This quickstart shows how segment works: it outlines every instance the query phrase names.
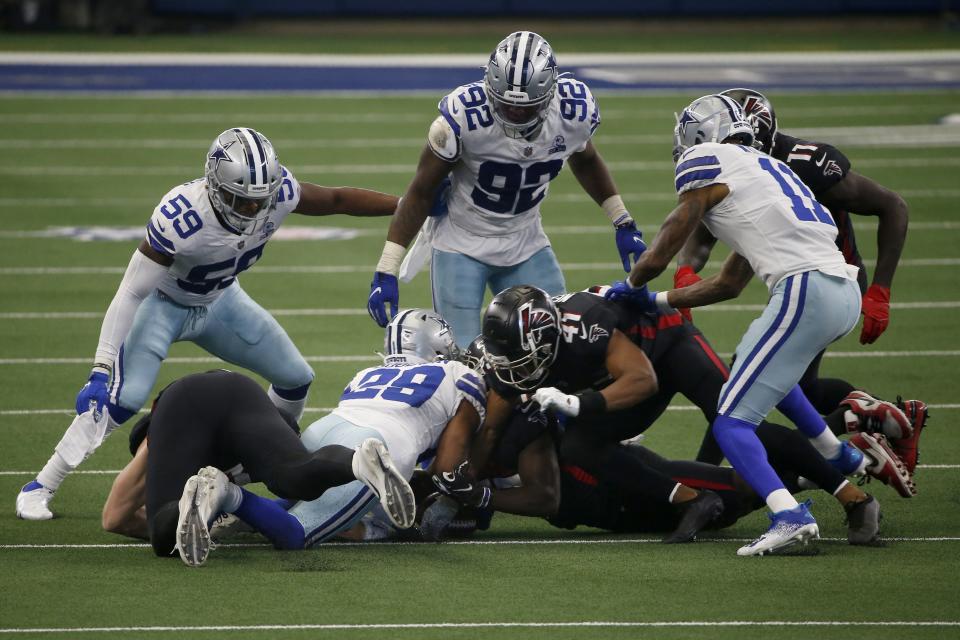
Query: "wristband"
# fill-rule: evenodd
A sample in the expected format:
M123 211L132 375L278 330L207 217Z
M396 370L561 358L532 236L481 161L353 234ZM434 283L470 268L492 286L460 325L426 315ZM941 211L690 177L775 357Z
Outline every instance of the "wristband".
M617 227L633 221L624 204L621 196L616 194L606 199L601 203L601 207L612 224Z
M390 274L396 276L398 273L406 249L398 243L386 240L380 259L375 270L378 272Z
M109 378L113 369L109 365L97 362L94 365L92 369L92 373L103 373Z
M670 305L667 299L669 291L661 291L656 293L655 298L657 309L664 314L669 314L676 313L676 309Z
M606 400L600 391L586 391L575 394L578 398L580 402L579 411L579 416L586 416L600 414L606 412Z

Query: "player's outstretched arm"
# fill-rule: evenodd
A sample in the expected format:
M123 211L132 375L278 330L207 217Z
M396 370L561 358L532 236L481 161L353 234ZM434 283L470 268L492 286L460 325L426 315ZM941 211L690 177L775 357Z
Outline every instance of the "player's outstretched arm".
M513 514L538 517L550 517L556 514L561 500L559 467L552 437L547 433L543 433L521 451L518 460L518 472L522 486L505 489L493 489L490 505L494 510Z
M144 439L133 458L116 477L102 510L102 526L105 531L142 539L150 539L145 513L147 452L148 454L147 441Z
M443 430L438 443L436 456L431 469L436 473L447 471L452 471L469 456L470 446L473 437L480 425L480 417L476 409L467 400L462 400L457 411Z
M643 351L622 332L615 329L609 342L605 362L606 368L613 379L612 383L599 392L604 398L606 411L615 411L631 407L654 395L658 389L657 377L652 364Z
M718 274L686 287L666 292L666 301L669 306L675 308L684 308L704 306L737 297L754 276L752 268L745 258L734 252L730 254Z
M828 206L863 215L874 215L878 217L877 243L878 255L871 285L864 296L862 309L864 321L859 342L866 344L872 343L884 332L889 322L890 289L903 247L908 226L908 206L901 196L864 176L850 170L844 178L821 195L819 199Z
M632 286L639 287L645 284L664 271L700 223L707 211L720 202L730 193L726 184L712 184L705 187L686 191L680 195L677 206L669 214L649 247L633 267L627 279Z
M352 187L326 187L306 182L300 182L301 196L298 204L294 212L311 216L322 216L340 214L369 217L393 215L400 199L392 195L376 191Z
M708 261L717 240L705 225L701 222L687 239L677 256L678 275L681 270L689 269L689 273L694 275L702 270ZM687 286L693 282L682 284L677 282L677 276L675 276L675 287Z

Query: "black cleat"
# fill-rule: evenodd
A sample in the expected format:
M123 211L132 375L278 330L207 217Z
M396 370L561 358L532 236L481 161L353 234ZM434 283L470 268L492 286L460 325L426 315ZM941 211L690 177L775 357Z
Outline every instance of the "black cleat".
M671 544L691 542L695 540L698 532L716 519L723 511L724 507L723 502L719 495L709 490L703 490L695 499L682 505L683 513L677 527L670 535L663 539L664 543Z
M866 500L846 506L848 529L848 542L852 545L876 545L880 531L880 521L882 517L879 504L873 496L868 495Z

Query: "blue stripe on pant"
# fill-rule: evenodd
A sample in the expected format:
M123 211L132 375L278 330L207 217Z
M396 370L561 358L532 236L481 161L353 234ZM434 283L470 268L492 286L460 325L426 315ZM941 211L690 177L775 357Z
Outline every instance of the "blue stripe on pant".
M290 509L290 513L299 520L305 531L305 547L328 540L337 533L352 527L378 503L377 498L360 480L326 490L318 499L306 502L299 502ZM304 432L301 439L308 450L315 451L324 446L334 444L356 449L365 439L372 437L384 441L380 433L375 430L352 423L334 414L330 414L312 423Z

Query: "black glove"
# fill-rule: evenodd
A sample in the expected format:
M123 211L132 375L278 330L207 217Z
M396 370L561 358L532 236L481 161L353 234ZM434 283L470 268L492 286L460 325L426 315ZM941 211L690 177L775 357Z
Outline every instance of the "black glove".
M469 465L469 461L464 461L452 472L445 472L433 475L432 480L440 492L457 500L460 504L482 508L487 507L490 501L491 493L490 488L472 481L467 477Z

